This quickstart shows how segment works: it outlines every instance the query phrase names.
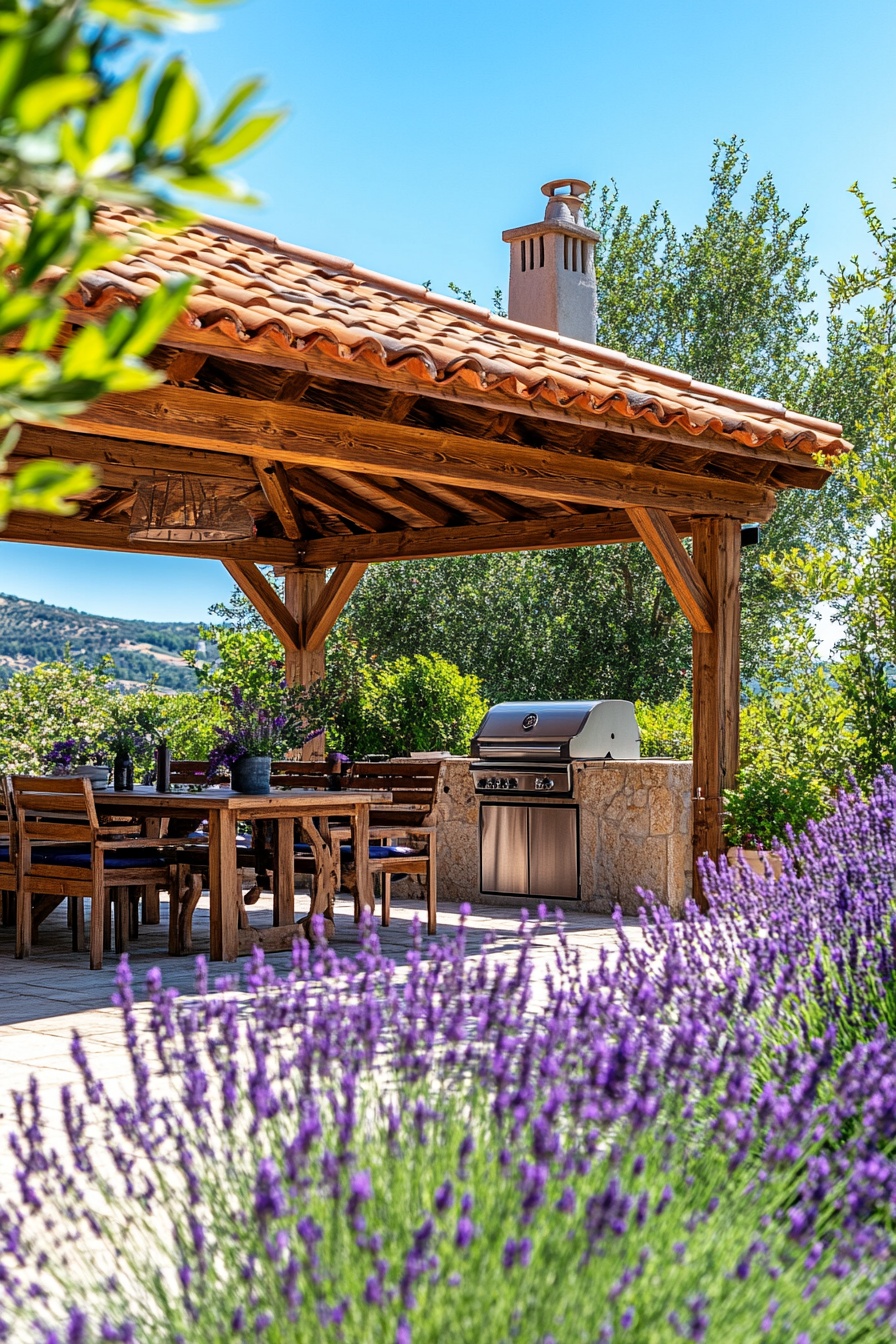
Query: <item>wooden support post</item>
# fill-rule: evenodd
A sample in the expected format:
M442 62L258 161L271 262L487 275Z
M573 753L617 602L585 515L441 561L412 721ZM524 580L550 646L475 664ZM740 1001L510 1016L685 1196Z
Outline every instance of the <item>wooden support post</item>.
M705 909L695 862L704 853L717 858L724 848L722 791L734 786L739 766L740 662L740 522L725 518L693 519L693 560L715 607L712 633L693 632L693 760L694 824L693 828L695 899Z
M326 571L290 568L285 571L285 604L300 633L298 648L286 652L286 678L289 685L307 686L323 677L325 670L325 650L323 646L310 651L305 644L303 635L308 615L320 599L326 585ZM303 759L323 759L326 753L326 746L323 738L315 738L303 748Z

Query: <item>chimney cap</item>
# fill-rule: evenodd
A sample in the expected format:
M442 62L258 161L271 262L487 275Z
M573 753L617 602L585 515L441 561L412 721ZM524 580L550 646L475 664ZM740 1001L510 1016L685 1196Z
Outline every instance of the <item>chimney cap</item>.
M573 196L579 198L585 197L590 189L590 184L583 180L570 177L565 177L550 181L541 187L541 193L548 197L553 197L559 194ZM568 187L568 192L560 193L559 188Z

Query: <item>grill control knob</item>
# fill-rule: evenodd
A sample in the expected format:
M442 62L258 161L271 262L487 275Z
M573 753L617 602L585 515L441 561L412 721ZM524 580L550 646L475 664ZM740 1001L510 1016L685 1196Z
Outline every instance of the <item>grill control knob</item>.
M549 777L537 777L535 783L536 789L542 791L551 791L555 786L555 782L553 778Z

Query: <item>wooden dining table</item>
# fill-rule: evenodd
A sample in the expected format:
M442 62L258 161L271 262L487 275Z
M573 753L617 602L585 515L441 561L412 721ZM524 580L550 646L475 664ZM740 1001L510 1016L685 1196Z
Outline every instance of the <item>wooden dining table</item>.
M372 912L375 905L369 861L369 807L391 802L391 792L360 790L332 791L308 789L277 790L265 795L249 795L222 788L160 793L151 786L137 786L133 791L96 790L96 809L105 816L128 817L146 820L203 816L208 818L208 868L210 903L210 960L231 962L257 945L269 951L288 950L296 937L310 936L312 917L322 916L324 936L331 937L334 931L334 905L340 870L339 838L332 833L331 822L337 818L350 826L360 905ZM238 822L273 822L273 927L240 927L242 900L240 858L251 861L251 851L237 851ZM297 921L295 915L294 824L298 824L315 858L315 880L310 912Z

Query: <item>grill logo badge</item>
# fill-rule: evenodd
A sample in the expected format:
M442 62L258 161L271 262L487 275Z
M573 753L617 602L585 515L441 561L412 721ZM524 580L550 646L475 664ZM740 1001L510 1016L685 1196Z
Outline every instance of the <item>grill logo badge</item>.
M528 713L522 720L521 726L524 731L530 731L538 724L538 717L537 713Z

